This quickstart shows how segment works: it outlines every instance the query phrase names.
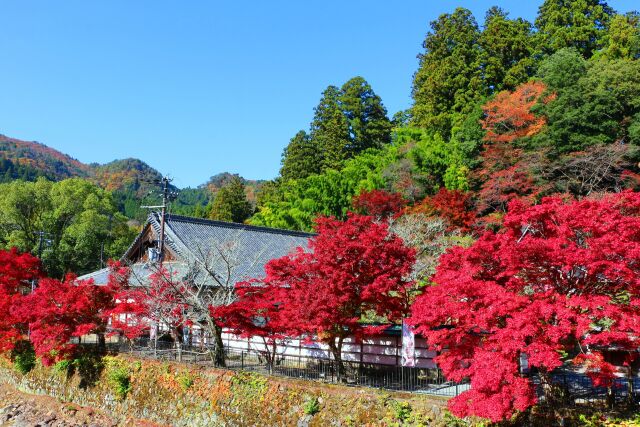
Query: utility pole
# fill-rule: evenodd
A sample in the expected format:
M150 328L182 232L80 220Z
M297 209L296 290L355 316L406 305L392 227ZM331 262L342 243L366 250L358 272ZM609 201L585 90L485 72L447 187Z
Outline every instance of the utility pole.
M153 181L158 184L162 184L162 204L159 206L140 206L143 208L155 209L160 208L161 210L160 221L160 233L158 245L158 251L159 263L162 264L164 256L165 225L166 221L166 213L169 201L173 197L177 194L169 192L169 183L173 180L165 175L161 180Z
M168 187L170 180L167 176L162 177L163 189L162 197L163 197L162 203L161 218L161 225L159 247L159 263L162 264L164 257L164 247L165 225L165 221L166 211L168 200Z

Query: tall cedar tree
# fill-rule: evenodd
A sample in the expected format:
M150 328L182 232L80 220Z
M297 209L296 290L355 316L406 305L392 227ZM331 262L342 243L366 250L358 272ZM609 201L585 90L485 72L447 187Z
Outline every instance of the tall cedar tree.
M322 170L331 169L340 169L345 161L349 156L349 149L351 144L349 124L340 106L340 90L335 86L330 86L323 92L320 104L316 107L314 118L312 122L310 136L315 146L321 155L321 162Z
M351 157L369 148L380 148L391 142L391 130L393 126L387 115L387 111L383 104L381 99L373 90L370 85L364 78L357 76L346 82L342 87L340 93L340 104L349 124L351 143L349 150Z
M298 179L303 179L311 175L317 174L321 172L321 154L306 132L301 130L292 138L282 154L282 166L280 170L280 175L283 180Z
M498 7L493 6L486 14L484 28L478 40L482 48L481 59L483 66L483 78L485 87L492 93L507 89L513 90L518 85L528 80L535 72L536 62L534 56L536 50L533 36L531 23L521 18L513 19L508 19L508 13Z
M545 0L539 9L535 24L538 31L539 42L545 53L550 54L563 48L572 47L577 49L585 58L589 58L602 46L611 18L614 14L613 10L604 0Z
M476 415L496 421L509 418L515 411L523 411L537 402L534 383L519 374L520 357L526 354L529 368L536 368L545 381L549 381L550 372L571 360L585 366L597 384L610 384L613 367L603 362L601 350L612 347L635 352L640 342L640 194L627 192L579 201L565 201L559 198L547 198L535 207L512 201L500 232L486 232L469 248L456 247L443 255L432 279L435 285L426 289L413 305L411 322L436 350L445 350L435 359L449 380L471 379L471 389L450 400L449 407L456 416Z
M233 176L230 181L219 190L212 205L210 215L211 219L230 222L242 223L250 217L253 212L252 204L247 200L244 183L241 178L237 176Z
M458 7L452 14L443 14L435 21L431 22L431 29L423 43L424 53L419 55L420 63L418 70L414 75L412 93L414 104L412 110L412 120L415 125L438 131L443 137L447 138L453 125L462 120L462 116L470 111L483 94L481 69L479 65L480 55L479 37L480 33L477 23L469 10Z
M317 235L309 240L309 252L300 248L295 252L281 258L270 261L265 267L266 277L263 282L280 289L279 296L282 309L280 315L290 336L306 335L315 337L327 345L343 372L342 349L344 340L350 336L361 337L368 328L360 322L364 314L373 314L393 321L399 319L408 309L408 292L413 283L407 279L415 259L415 251L407 247L400 238L390 233L386 222L378 222L372 217L351 214L344 222L329 218L318 218L316 228Z
M345 161L370 148L380 148L391 142L391 130L393 125L387 116L387 111L379 97L364 78L358 76L349 80L339 89L335 86L330 86L323 92L321 100L316 108L309 137L302 130L293 138L283 152L281 175L284 180L305 178L329 169L340 170Z

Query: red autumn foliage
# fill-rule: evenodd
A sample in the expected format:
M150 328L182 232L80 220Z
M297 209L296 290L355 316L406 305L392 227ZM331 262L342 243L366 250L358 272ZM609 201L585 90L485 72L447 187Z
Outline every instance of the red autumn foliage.
M232 333L245 338L258 338L262 340L263 348L256 348L265 358L270 369L274 366L278 346L284 344L287 339L287 320L283 316L282 306L280 296L281 291L280 287L254 281L236 283L237 300L229 305L210 307L211 314L213 318L225 320L223 325Z
M131 286L130 281L131 273L130 268L124 266L119 262L114 262L109 265L110 271L108 280L108 284L114 291L114 297L115 303L113 307L107 314L111 323L110 325L111 333L120 333L128 339L131 340L141 336L149 329L146 304L144 302L146 297L142 289Z
M482 167L473 172L473 177L480 189L477 193L477 213L484 214L495 212L505 212L509 202L516 198L524 198L528 201L534 200L541 190L535 184L526 162L522 160L523 151L514 147L510 144L503 142L499 142L492 144L485 144L482 156Z
M510 201L519 198L523 198L527 200L533 200L536 196L538 191L531 175L522 163L517 163L516 165L495 172L491 174L488 180L484 182L478 194L478 210L481 212L494 211L505 212Z
M106 313L114 306L113 291L109 286L95 286L92 281L76 281L75 277L69 276L64 281L48 278L44 278L40 280L34 292L26 296L16 305L12 311L17 320L28 324L30 332L29 338L34 348L36 355L47 365L68 357L76 346L69 343L72 338L94 333L104 333L106 329Z
M422 213L429 216L437 215L446 220L450 231L457 229L463 232L469 232L476 220L476 214L474 210L470 193L457 190L449 190L445 188L441 188L437 194L426 198L419 204L410 209L410 213Z
M177 340L180 333L180 327L186 324L185 307L183 295L186 284L177 277L176 273L161 267L154 271L147 277L139 277L135 279L135 285L130 284L131 270L116 263L111 268L109 281L115 285L117 290L115 297L117 304L108 314L111 318L112 328L130 339L138 337L155 325L166 325L173 338Z
M585 363L594 377L598 376L606 383L611 368L601 362L601 349L612 346L630 350L640 347L640 194L627 192L583 201L567 201L560 198L546 198L538 206L529 206L519 201L512 201L500 232L485 232L470 248L456 247L441 257L440 263L432 279L435 285L426 289L413 306L411 322L436 350L445 350L435 359L448 378L457 381L470 377L472 388L449 402L450 409L458 416L476 415L496 421L510 417L516 411L523 411L536 402L533 383L518 374L520 355L527 354L529 367L536 367L543 377L580 353L580 349L591 348L591 355L574 359L576 363Z
M406 280L415 259L415 251L407 247L400 238L390 233L386 223L376 221L373 217L350 214L345 222L330 218L318 218L316 225L317 235L309 240L309 252L300 248L295 252L281 258L270 261L265 268L267 277L262 281L281 290L277 293L281 303L281 310L278 314L285 324L284 328L290 336L312 335L327 344L336 360L341 361L341 350L344 339L349 336L361 337L367 328L359 321L364 314L369 313L392 320L398 319L408 308L408 290L412 284Z
M399 193L392 193L382 190L362 191L359 195L353 197L352 204L354 211L360 214L372 216L380 220L391 217L400 212L408 202Z
M15 343L21 336L20 326L12 312L13 307L22 299L21 288L30 289L30 282L40 277L40 260L27 253L22 254L18 252L16 248L9 250L0 250L0 352L12 349Z
M555 95L546 96L543 100L541 97L546 90L546 85L541 81L523 83L513 92L505 91L498 93L494 99L486 103L483 107L485 116L481 121L482 126L487 132L484 139L493 142L511 142L519 138L535 135L542 129L546 122L544 116L537 116L530 110L540 101L547 103L554 99Z
M612 387L614 384L616 370L615 366L605 361L604 356L600 353L580 353L573 361L575 364L584 366L587 374L592 381L595 387Z

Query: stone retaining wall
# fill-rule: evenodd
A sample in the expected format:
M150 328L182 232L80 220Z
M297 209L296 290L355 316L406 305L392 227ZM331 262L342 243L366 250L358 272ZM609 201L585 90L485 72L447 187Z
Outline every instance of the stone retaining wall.
M0 361L0 383L7 383L24 392L52 396L65 401L102 410L117 419L132 417L175 426L345 426L379 425L450 426L461 425L444 411L446 399L441 398L331 385L271 377L245 372L234 372L146 360L139 360L122 356L108 356L101 362L87 360L70 364L59 364L53 367L44 367L39 364L30 372L25 375L18 373L5 358Z

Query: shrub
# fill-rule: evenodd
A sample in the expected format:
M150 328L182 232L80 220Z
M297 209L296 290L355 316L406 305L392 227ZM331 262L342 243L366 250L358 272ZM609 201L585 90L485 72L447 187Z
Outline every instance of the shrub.
M58 362L52 367L55 372L64 373L68 372L70 368L74 367L73 366L72 362L69 360L62 360Z
M129 392L131 388L130 380L130 376L128 370L124 367L117 367L108 372L108 379L110 383L113 387L116 395L120 400L124 400Z
M91 351L78 353L72 364L71 368L68 372L70 373L76 371L79 375L81 379L80 383L80 387L84 389L95 385L99 378L104 368L104 364L101 355Z
M15 370L22 374L25 374L29 372L35 367L35 363L36 359L34 349L30 342L24 340L16 343L16 344L11 353L11 360L13 364Z
M129 368L126 363L116 358L107 356L103 360L106 367L106 376L108 384L111 386L117 398L124 401L131 389L131 378Z
M303 410L306 415L314 415L320 411L320 404L318 398L319 397L314 396L306 401L303 406Z
M193 385L195 381L194 377L190 373L186 372L178 376L177 377L176 379L181 388L186 391L188 389Z

